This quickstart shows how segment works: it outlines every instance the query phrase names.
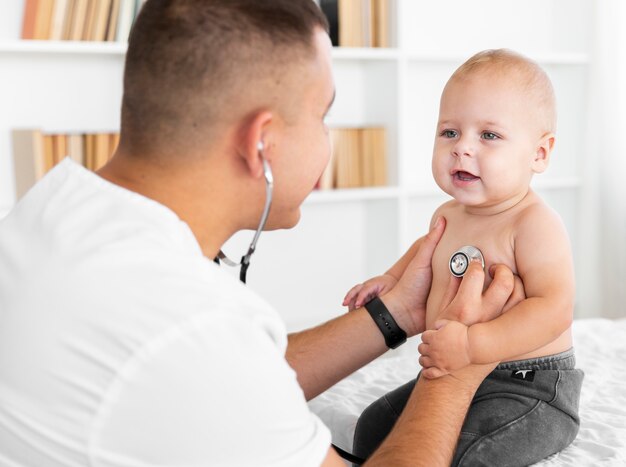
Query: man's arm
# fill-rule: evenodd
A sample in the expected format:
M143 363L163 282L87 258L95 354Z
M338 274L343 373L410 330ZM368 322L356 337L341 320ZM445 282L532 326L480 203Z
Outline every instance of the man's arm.
M296 371L299 383L303 390L307 400L312 399L342 379L384 353L387 349L382 335L370 316L364 308L360 308L351 312L329 321L317 327L289 335L286 358L291 367ZM395 316L400 326L406 329L406 325L400 324L399 317Z
M449 466L452 460L461 428L470 404L479 385L494 367L494 365L471 365L453 374L436 379L419 378L417 383L402 413L392 431L382 444L365 463L364 467L404 467L426 467ZM341 467L345 465L331 447L322 467Z
M419 379L400 417L388 437L364 465L370 467L385 466L450 466L459 434L473 396L486 375L494 368L495 364L485 365L470 365L449 375L433 380L423 378ZM489 288L483 294L484 273L479 263L472 263L463 280L451 280L446 293L441 314L451 319L466 319L479 321L495 316L504 308L511 307L524 298L524 290L520 280L515 280L509 269L500 265L491 271L494 279ZM323 467L341 466L337 454L330 451Z
M469 366L453 374L433 380L419 378L406 406L391 432L372 456L364 465L368 467L405 466L429 467L438 466L449 466L452 460L461 428L467 412L476 390L495 365Z

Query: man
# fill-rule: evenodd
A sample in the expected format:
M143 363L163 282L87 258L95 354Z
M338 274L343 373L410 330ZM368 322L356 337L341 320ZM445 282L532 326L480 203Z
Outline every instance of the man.
M330 434L304 402L386 351L384 335L365 309L360 309L315 328L288 337L276 311L212 262L224 242L238 230L257 228L265 202L264 158L273 170L274 193L266 229L290 228L298 223L301 206L329 159L330 145L324 117L334 98L329 41L324 18L312 0L147 0L131 34L126 61L120 145L111 162L95 175L66 159L28 193L0 226L0 460L9 465L55 466L244 465L342 466L341 460L330 446ZM416 453L430 465L449 463L463 418L476 387L491 368L471 367L450 377L419 383L395 429L367 465L416 465ZM425 301L430 285L432 252L446 225L443 219L416 245L417 255L396 287L382 298L382 305L409 336L423 331ZM514 279L506 268L497 268L492 286L482 296L483 272L474 264L462 285L452 281L442 315L460 320L465 314L487 318L499 313L505 303L520 299L520 288L510 297Z

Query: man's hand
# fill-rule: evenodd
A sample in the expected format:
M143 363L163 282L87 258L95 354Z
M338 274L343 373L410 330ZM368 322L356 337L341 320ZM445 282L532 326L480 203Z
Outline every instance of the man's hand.
M418 348L421 356L419 361L423 368L422 375L427 378L436 378L462 368L472 363L469 339L469 326L495 318L526 298L522 281L518 276L514 276L511 270L503 265L493 265L489 271L494 280L483 294L484 272L479 262L472 262L462 280L452 276L443 300L439 318L435 323L435 329L424 332L422 336L422 343Z
M421 355L419 362L423 368L422 375L427 378L431 379L440 377L452 372L463 368L472 363L471 359L469 341L468 335L469 327L457 321L441 320L435 323L435 330L426 331L422 335L422 343L417 347Z
M415 256L407 266L403 274L393 289L380 298L390 311L398 324L410 337L423 332L425 328L426 303L431 286L432 278L431 264L434 251L444 232L446 223L444 217L439 217L431 230L421 241Z
M503 264L493 265L489 271L493 279L486 291L482 292L485 278L480 262L472 261L462 279L450 275L448 287L444 296L438 319L443 319L459 321L469 326L478 322L490 321L512 306L511 302L517 303L525 297L522 283L518 276L514 276L511 270Z

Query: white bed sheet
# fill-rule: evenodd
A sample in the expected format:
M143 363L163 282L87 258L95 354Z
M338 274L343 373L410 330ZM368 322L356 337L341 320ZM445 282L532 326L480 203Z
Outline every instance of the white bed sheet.
M580 406L581 427L576 440L567 448L535 465L544 467L551 466L626 466L626 319L615 320L601 319L574 320L573 333L577 364L585 373L581 395ZM310 402L310 407L331 430L334 444L351 452L353 435L358 417L369 404L384 394L415 377L419 369L416 355L403 355L377 359L334 386ZM418 340L413 339L408 345L415 346Z

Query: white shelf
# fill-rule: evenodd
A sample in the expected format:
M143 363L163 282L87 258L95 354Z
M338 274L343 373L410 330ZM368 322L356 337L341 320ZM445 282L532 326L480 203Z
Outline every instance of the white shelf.
M0 41L0 53L45 53L80 54L125 55L127 48L127 43L112 42L80 41L25 40L13 40L11 41ZM401 52L395 48L343 48L333 47L332 54L333 58L339 60L370 60L374 61L385 60L396 60L401 56Z
M558 53L544 54L526 54L534 59L538 63L544 65L586 65L590 62L588 55L580 53ZM409 61L418 62L426 64L431 63L461 63L467 60L468 56L464 55L448 53L439 54L431 53L410 52L403 54Z
M548 178L544 179L538 178L534 180L531 186L535 189L547 190L570 189L574 189L582 187L582 180L578 177L562 177L560 178L550 179Z
M48 41L26 40L17 40L0 42L0 53L6 54L17 53L71 54L108 55L118 55L123 56L127 48L127 44L114 42L79 41Z
M448 197L449 196L437 187L428 186L430 187L421 188L419 187L407 189L405 192L405 195L412 198L423 197L431 197L444 196Z
M532 181L531 188L547 191L545 190L559 190L576 189L582 187L582 180L578 177L561 177L552 179L546 178L542 179L538 177ZM429 186L431 187L419 188L419 187L407 189L404 193L407 196L413 198L426 197L449 196L437 187Z
M396 60L401 56L401 52L395 48L365 48L333 47L332 54L332 58L338 60L370 60L374 61L381 60Z
M370 188L339 189L325 190L315 190L306 198L306 204L328 203L345 202L355 202L375 200L396 199L399 197L399 189L396 187L374 187Z

